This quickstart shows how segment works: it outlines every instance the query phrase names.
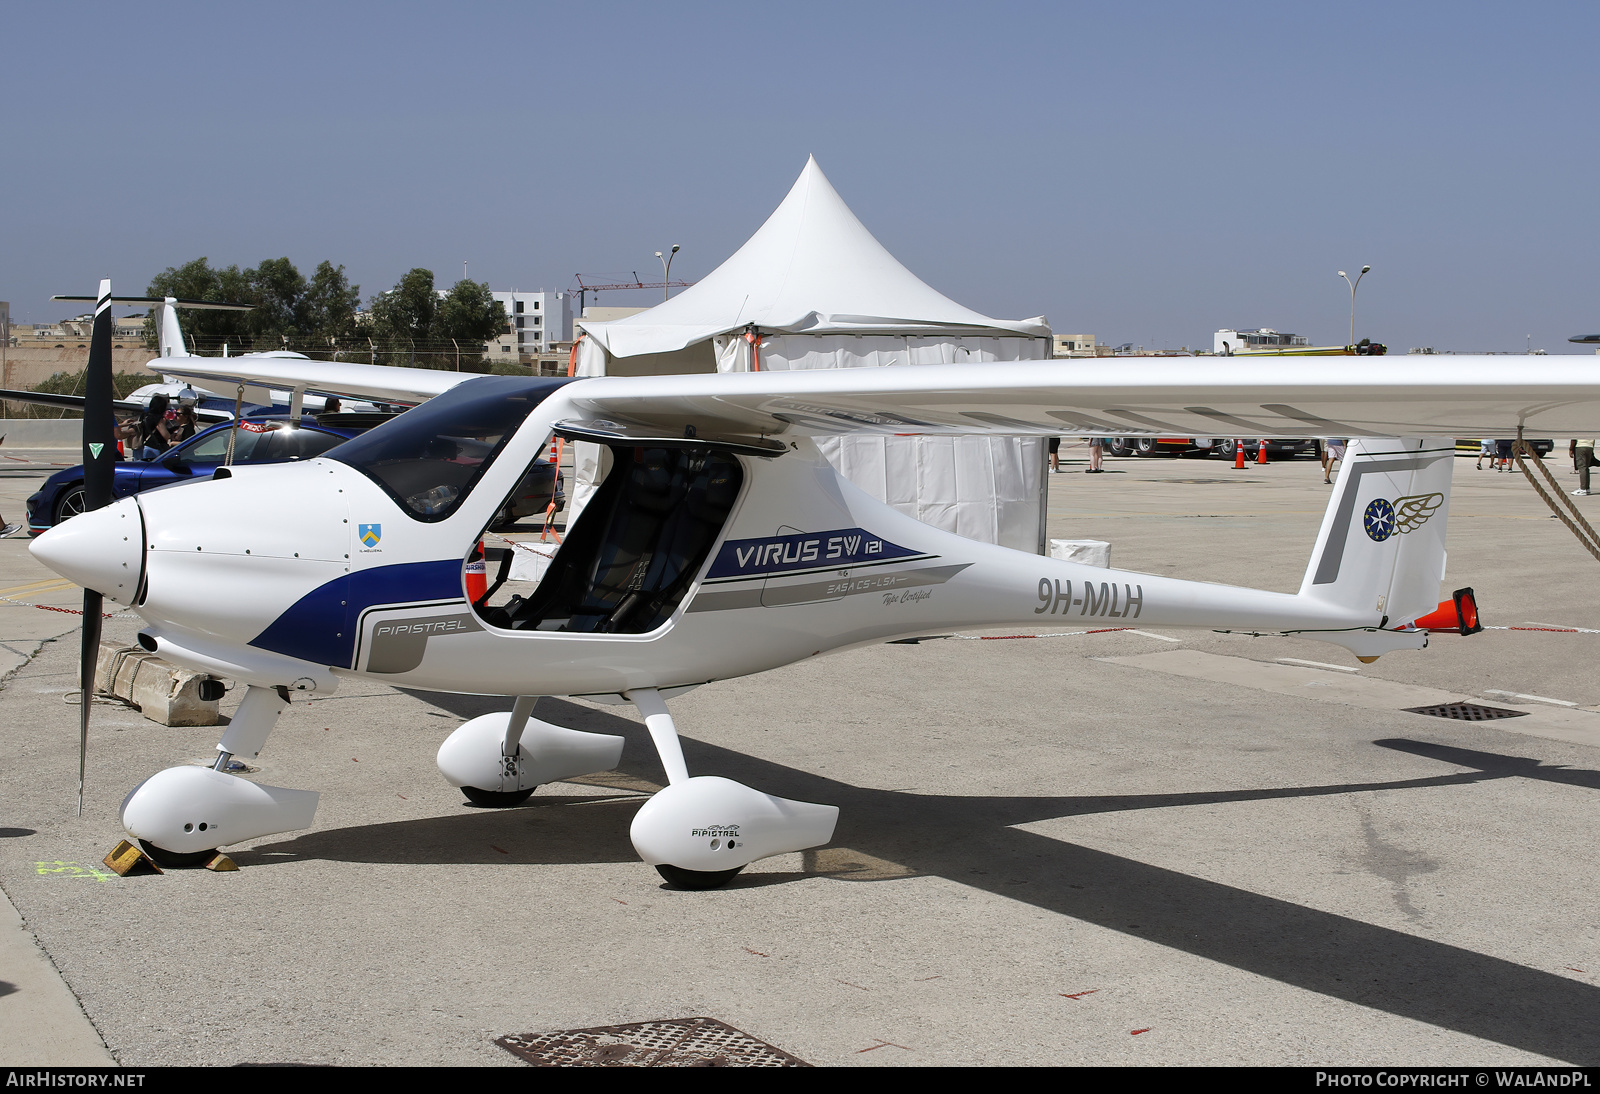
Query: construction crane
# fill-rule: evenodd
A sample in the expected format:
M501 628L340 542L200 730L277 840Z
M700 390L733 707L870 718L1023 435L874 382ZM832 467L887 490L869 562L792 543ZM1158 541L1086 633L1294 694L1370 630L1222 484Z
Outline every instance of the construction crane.
M647 283L641 281L636 271L632 271L633 281L625 282L618 281L598 283L593 280L597 275L586 275L592 279L586 283L584 274L575 274L576 290L580 298L579 314L581 315L586 305L586 293L630 289L669 289L673 287L688 287L695 283L681 280Z

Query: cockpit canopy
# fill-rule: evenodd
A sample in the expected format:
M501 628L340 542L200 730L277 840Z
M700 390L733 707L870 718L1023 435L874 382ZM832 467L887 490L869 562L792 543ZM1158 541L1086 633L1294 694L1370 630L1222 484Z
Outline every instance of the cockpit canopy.
M329 451L326 455L366 474L398 501L405 512L419 521L432 522L445 519L457 508L531 411L569 379L504 376L486 376L465 382L369 432Z

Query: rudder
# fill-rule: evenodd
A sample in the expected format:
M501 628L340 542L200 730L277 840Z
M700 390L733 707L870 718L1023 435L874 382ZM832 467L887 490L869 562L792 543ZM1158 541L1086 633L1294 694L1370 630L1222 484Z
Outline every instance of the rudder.
M1393 628L1436 609L1445 565L1445 539L1454 450L1448 439L1370 438L1351 440L1299 594L1371 616L1372 625Z

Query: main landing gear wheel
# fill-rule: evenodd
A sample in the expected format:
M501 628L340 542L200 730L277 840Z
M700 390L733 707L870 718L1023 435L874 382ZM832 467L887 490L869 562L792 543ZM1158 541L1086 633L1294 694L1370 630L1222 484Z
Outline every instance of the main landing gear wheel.
M705 891L719 888L725 885L743 870L743 866L723 871L698 871L685 869L667 864L658 864L655 868L668 884L680 889L695 891Z
M141 838L139 843L144 852L159 865L166 868L178 869L202 866L218 854L216 848L194 852L181 853L168 850Z
M514 791L491 791L469 786L460 786L460 790L473 804L485 807L503 808L520 805L527 801L537 787Z

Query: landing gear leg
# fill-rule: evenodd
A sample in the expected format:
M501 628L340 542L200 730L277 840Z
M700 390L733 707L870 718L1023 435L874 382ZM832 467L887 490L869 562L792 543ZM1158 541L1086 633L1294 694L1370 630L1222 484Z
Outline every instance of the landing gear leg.
M249 686L245 697L217 746L218 758L212 766L215 771L226 773L233 758L240 755L251 761L258 757L279 716L289 705L286 687L270 688Z
M664 767L670 785L684 782L689 778L675 724L664 700L655 688L631 690L627 695L645 719L647 727Z
M625 693L644 717L670 783L647 802L636 815L629 833L637 852L673 887L702 890L720 888L756 859L817 846L830 841L839 811L836 807L788 800L765 794L729 779L712 776L689 777L673 719L657 689L645 688Z

